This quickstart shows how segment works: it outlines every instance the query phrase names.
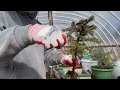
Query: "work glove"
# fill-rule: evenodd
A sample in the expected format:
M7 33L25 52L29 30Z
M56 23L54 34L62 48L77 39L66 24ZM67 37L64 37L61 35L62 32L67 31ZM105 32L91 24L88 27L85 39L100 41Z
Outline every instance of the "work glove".
M78 68L79 63L78 60L75 60L74 64L73 62L72 55L63 55L61 59L61 63L67 65L74 67L74 69Z
M30 39L34 41L35 43L44 45L45 49L55 48L59 49L66 44L67 38L66 39L66 34L64 33L56 27L54 26L44 25L34 24L36 25L31 25L28 31Z

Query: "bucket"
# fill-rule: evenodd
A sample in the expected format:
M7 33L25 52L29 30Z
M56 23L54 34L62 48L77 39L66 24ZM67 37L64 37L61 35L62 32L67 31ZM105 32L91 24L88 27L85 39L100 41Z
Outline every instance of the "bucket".
M98 65L98 61L92 61L88 59L81 59L81 63L83 68L83 70L90 70L91 72L91 66Z

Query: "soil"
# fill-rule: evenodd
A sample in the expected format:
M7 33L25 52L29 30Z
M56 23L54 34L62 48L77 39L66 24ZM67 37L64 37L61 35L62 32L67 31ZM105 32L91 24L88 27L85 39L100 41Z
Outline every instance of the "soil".
M78 74L77 73L72 71L69 71L65 74L69 75L70 79L77 79Z
M50 77L49 72L47 72L46 75L46 79L56 79L55 75L54 74L51 76Z
M92 68L103 69L113 69L113 67L111 66L106 66L102 65L104 66L92 66Z

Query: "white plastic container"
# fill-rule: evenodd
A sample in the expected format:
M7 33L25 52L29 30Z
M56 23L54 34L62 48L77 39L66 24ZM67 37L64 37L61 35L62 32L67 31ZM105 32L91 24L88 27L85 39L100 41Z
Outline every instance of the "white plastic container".
M91 71L90 67L96 65L98 65L98 61L94 61L86 59L81 59L81 63L83 68L83 70L90 70Z
M116 78L120 77L120 58L117 58L119 59L115 62L115 66L113 70L112 77L114 79L118 79Z

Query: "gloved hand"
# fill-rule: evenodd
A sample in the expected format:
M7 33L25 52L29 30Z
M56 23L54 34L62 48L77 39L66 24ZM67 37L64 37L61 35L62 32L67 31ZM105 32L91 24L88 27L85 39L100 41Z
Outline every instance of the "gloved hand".
M31 25L28 31L29 35L29 36L31 39L32 40L37 43L40 44L44 45L45 49L56 48L60 49L60 48L66 44L67 39L65 34L60 30L54 26L44 25L34 24L36 25Z
M77 68L78 68L79 63L78 60L75 60L74 64L73 62L72 55L63 55L61 61L61 63L66 65L73 66L75 70Z

